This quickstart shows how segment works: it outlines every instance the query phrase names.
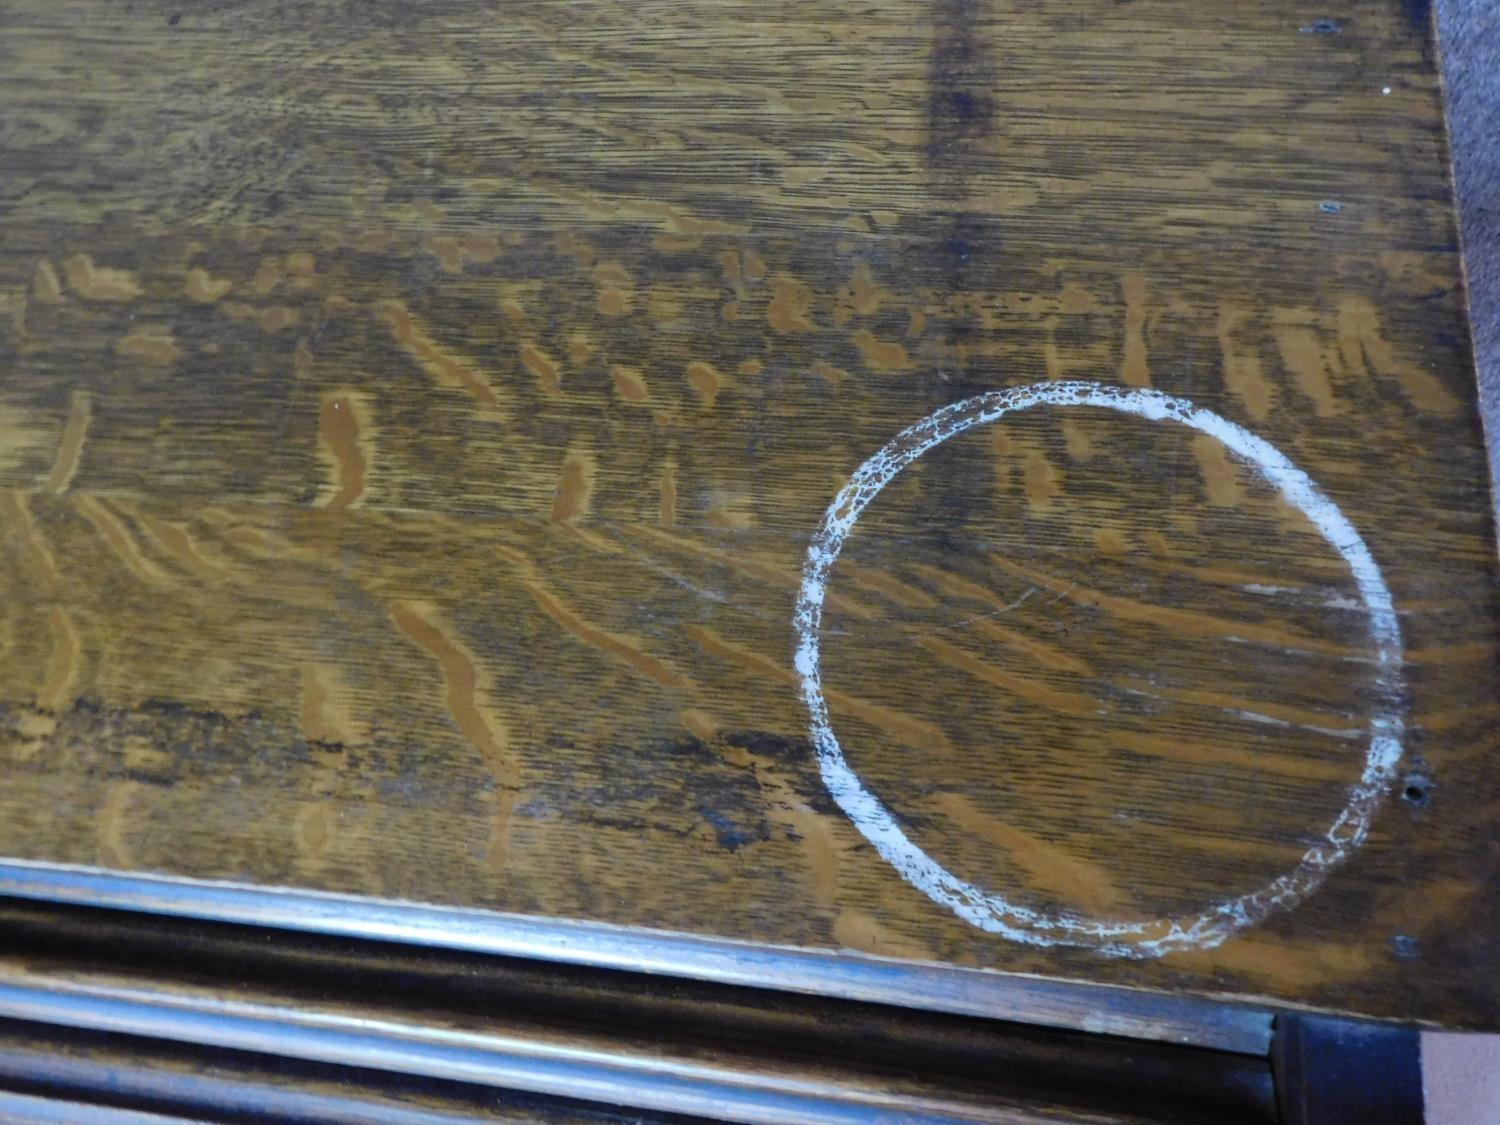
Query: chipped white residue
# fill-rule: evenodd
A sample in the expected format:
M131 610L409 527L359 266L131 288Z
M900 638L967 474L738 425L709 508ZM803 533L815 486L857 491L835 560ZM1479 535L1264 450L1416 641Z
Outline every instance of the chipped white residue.
M1293 907L1364 842L1375 809L1393 784L1404 727L1403 652L1399 626L1389 590L1367 545L1336 504L1274 446L1225 418L1160 392L1061 380L993 392L948 405L900 433L861 465L832 501L809 547L794 617L797 641L794 657L824 785L858 830L909 883L979 928L1025 944L1087 946L1111 956L1145 958L1185 949L1212 947L1275 910ZM1037 406L1092 407L1178 424L1208 435L1257 472L1310 521L1350 568L1367 622L1378 701L1368 724L1369 744L1361 774L1348 789L1346 804L1324 835L1294 868L1259 890L1211 906L1195 915L1141 922L1100 920L1024 907L956 877L918 847L848 765L831 725L821 686L819 632L828 579L844 542L862 511L901 470L939 444L967 430Z
M1267 596L1290 595L1316 599L1319 604L1331 609L1364 610L1364 602L1356 598L1351 598L1337 592L1325 589L1268 585L1256 583L1243 583L1240 588L1249 593Z
M1342 739L1354 739L1361 738L1365 732L1358 728L1331 728L1314 724L1296 723L1250 710L1238 709L1225 709L1244 720L1287 729L1295 729Z
M1359 610L1364 608L1362 601L1337 594L1330 594L1322 599L1322 604L1329 608L1353 610Z

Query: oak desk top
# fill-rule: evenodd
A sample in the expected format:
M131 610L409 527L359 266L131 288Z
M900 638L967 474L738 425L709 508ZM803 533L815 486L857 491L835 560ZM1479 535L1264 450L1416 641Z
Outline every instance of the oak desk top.
M1468 1025L1500 1025L1496 942L1496 561L1429 16L1423 5L1144 2L631 3L113 4L10 4L0 60L0 856L447 904ZM936 410L985 398L897 440Z

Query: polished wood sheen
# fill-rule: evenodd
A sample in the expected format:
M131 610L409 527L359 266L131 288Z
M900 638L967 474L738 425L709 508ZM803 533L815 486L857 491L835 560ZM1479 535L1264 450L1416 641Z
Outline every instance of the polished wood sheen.
M1495 891L1496 553L1427 10L1386 0L1321 11L1281 2L609 3L10 3L0 38L0 856L470 906L1473 1026L1499 1026ZM975 928L901 879L824 792L793 662L793 608L808 539L852 470L898 431L944 405L988 390L1068 377L1177 394L1267 439L1314 479L1363 535L1394 596L1404 642L1406 757L1366 841L1312 896L1212 947L1141 959L1018 943ZM1038 408L956 437L909 467L863 515L833 572L822 630L825 695L850 764L923 848L956 876L1036 910L1110 921L1185 917L1270 883L1329 831L1362 767L1376 693L1374 648L1350 570L1309 521L1209 435L1092 408Z

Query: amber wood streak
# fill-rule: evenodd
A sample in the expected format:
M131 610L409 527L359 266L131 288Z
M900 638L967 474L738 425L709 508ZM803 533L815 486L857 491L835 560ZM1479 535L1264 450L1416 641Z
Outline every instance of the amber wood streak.
M1495 1024L1495 561L1428 19L1419 6L1376 1L1330 14L1263 0L1225 8L1182 2L600 3L10 4L0 48L0 515L3 525L1 854L479 906L1469 1024ZM807 539L849 472L899 429L951 401L997 387L1067 377L1165 390L1267 438L1313 476L1365 537L1393 592L1405 640L1409 730L1402 779L1366 845L1310 899L1215 948L1145 962L1018 946L974 929L900 880L823 793L792 665L791 613ZM1372 647L1347 568L1307 521L1206 435L1089 409L1031 411L953 440L910 467L865 514L835 569L823 625L825 692L849 761L924 849L960 877L1037 909L1135 921L1192 913L1286 872L1332 821L1359 769L1373 696Z

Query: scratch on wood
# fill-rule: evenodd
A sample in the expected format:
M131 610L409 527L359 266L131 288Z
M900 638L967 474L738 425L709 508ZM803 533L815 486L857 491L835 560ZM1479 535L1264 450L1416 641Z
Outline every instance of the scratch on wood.
M1266 700L1252 699L1212 690L1164 687L1143 681L1121 681L1120 686L1148 694L1155 698L1193 705L1215 708L1240 719L1264 724L1288 726L1332 737L1356 740L1362 738L1366 732L1364 726L1351 720L1350 716L1333 711L1324 711Z
M1035 662L1050 669L1090 677L1093 673L1089 664L1075 655L1021 631L1004 626L994 620L994 616L1008 614L1020 608L1036 590L1036 586L1030 586L1019 597L1007 602L986 588L938 568L923 564L915 564L912 568L950 596L977 601L990 606L991 610L984 615L965 619L952 628L974 628L1000 643L1024 653Z
M991 555L995 565L1053 592L1060 598L1068 598L1082 605L1092 605L1131 621L1147 622L1186 636L1221 637L1232 635L1249 642L1349 659L1359 657L1358 653L1347 645L1325 641L1287 630L1246 621L1229 621L1209 614L1163 605L1157 605L1117 595L1107 594L1048 576L1008 559Z
M713 561L761 582L782 587L795 587L800 579L796 572L750 558L746 554L717 550L679 534L671 534L645 524L636 526L623 526L618 529L627 534L644 535L669 548ZM875 619L881 615L873 608L845 595L830 593L829 604L862 619Z

